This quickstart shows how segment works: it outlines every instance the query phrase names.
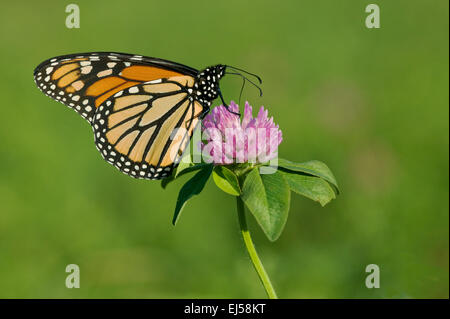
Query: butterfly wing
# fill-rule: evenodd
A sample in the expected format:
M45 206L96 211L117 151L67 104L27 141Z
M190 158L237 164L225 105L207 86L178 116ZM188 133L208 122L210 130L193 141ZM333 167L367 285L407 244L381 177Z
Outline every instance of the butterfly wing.
M202 105L190 97L188 93L193 84L193 78L189 76L176 76L142 83L117 92L105 100L98 108L92 122L96 145L105 160L126 174L136 178L155 179L160 179L169 175L177 161L186 147L204 109Z
M38 87L43 93L75 110L80 115L91 123L96 110L103 102L116 93L141 83L172 77L186 76L192 79L198 74L197 70L184 65L161 59L121 53L99 52L97 53L84 53L61 56L44 61L34 70L34 78Z

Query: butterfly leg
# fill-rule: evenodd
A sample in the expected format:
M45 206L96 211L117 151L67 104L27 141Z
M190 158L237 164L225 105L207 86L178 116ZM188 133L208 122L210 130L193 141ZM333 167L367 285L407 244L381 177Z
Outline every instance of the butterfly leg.
M204 107L204 108L201 113L200 113L195 117L200 117L198 118L202 119L209 113L210 109L210 108L211 107L208 106Z
M240 117L242 115L239 112L237 113L230 110L228 105L224 100L224 99L220 90L218 90L218 93L221 99L223 104L227 110L231 113L236 115Z

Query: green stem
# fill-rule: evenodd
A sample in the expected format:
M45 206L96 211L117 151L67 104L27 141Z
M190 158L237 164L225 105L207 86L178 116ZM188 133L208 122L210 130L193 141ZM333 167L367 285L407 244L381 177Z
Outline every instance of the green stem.
M237 196L237 208L239 220L240 227L244 242L246 246L249 255L255 269L264 287L267 294L270 299L277 299L276 293L272 285L269 277L265 270L263 265L256 251L248 229L246 220L244 204L241 198Z

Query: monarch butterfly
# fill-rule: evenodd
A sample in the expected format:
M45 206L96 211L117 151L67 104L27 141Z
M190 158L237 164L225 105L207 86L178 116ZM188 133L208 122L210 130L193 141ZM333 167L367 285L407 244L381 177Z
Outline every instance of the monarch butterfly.
M219 96L226 106L219 87L219 80L226 74L235 74L256 85L238 71L256 76L261 83L260 77L241 69L220 64L206 68L202 71L177 63L161 59L121 53L98 52L66 55L49 59L41 63L34 71L35 83L43 93L73 109L90 123L93 129L96 146L105 160L124 173L134 178L159 179L169 176L181 157L197 124L209 111L212 101ZM225 73L227 68L233 71Z

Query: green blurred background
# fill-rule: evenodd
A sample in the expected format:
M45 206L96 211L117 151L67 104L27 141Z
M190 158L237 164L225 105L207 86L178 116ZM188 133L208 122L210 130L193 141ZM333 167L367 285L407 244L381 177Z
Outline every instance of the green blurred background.
M373 1L196 1L76 1L81 11L81 29L65 28L67 1L4 2L0 14L1 54L0 164L0 298L265 298L265 293L249 261L239 232L234 199L217 189L211 180L202 194L189 203L176 227L170 225L177 194L186 177L162 191L159 182L134 180L105 163L95 148L90 126L74 112L41 94L33 82L33 70L41 61L57 55L89 51L118 51L165 58L199 68L220 62L241 67L262 75L264 95L261 99L250 86L244 93L244 100L267 107L284 133L279 156L295 161L322 160L334 171L343 193L326 207L293 194L289 219L280 240L270 243L251 217L250 222L257 248L281 298L449 298L449 210L448 1L376 1L381 10L381 29L365 28L365 7ZM374 263L381 268L381 289L365 288L365 266ZM66 264L79 264L81 271L81 289L65 288ZM226 100L238 99L241 82L232 76L221 81Z

